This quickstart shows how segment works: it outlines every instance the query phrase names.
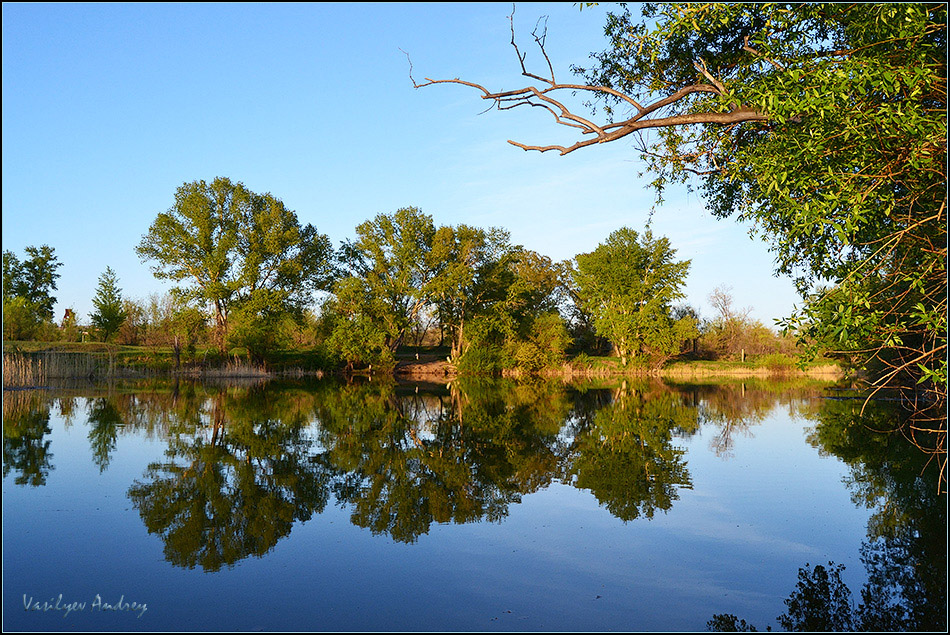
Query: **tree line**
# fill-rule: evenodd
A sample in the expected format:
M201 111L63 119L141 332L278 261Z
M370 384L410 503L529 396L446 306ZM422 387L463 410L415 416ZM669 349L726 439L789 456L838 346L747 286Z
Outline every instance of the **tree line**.
M569 353L604 354L613 351L625 366L656 368L683 351L731 358L739 345L750 354L793 353L792 343L733 311L727 290L717 290L720 316L701 324L697 310L680 303L690 261L679 261L669 239L621 227L594 250L561 263L514 243L505 229L437 225L431 216L412 206L381 214L356 226L355 236L334 249L329 238L298 219L276 196L251 192L242 184L220 176L210 183L195 181L178 187L172 208L159 214L135 250L158 278L176 283L169 293L138 301L123 297L117 274L109 267L100 277L88 325L82 327L69 309L58 327L52 321L58 262L51 247L28 248L22 261L11 251L4 251L4 339L93 339L136 345L170 346L179 365L183 354L201 344L225 351L240 347L259 362L278 349L318 349L326 363L352 369L393 366L396 352L406 346L444 347L447 358L465 372L495 372L509 367L531 372L562 364Z

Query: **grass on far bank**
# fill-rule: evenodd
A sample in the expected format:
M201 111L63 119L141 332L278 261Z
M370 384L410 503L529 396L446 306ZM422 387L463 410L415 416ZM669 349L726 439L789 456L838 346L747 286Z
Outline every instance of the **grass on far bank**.
M743 361L685 359L671 361L659 369L653 370L633 364L624 367L618 357L604 356L594 357L582 354L568 360L568 364L574 372L586 372L591 375L642 374L646 373L672 377L755 377L805 375L816 377L839 378L845 373L836 361L825 359L819 359L807 364L804 369L799 369L797 358L777 353Z
M652 374L669 377L736 377L807 376L837 379L843 376L843 369L833 360L818 360L807 365L804 371L799 369L795 357L776 353L745 361L713 361L692 359L673 361L656 371L632 364L624 367L619 357L581 354L568 359L558 374L586 375L590 377ZM84 353L108 363L112 368L149 374L171 372L175 369L173 349L168 346L132 346L98 342L60 342L4 341L3 353ZM246 349L234 349L224 353L208 347L199 347L192 351L183 351L181 356L182 372L257 367L248 357ZM329 370L334 363L317 349L287 349L273 352L261 370L277 373L309 373ZM447 348L427 347L408 347L396 353L396 361L442 362L449 352Z

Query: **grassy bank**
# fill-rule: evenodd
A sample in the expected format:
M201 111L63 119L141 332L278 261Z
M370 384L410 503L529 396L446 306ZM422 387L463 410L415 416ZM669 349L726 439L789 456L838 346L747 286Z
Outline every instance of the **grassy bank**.
M333 368L333 362L316 351L300 350L277 351L263 364L250 363L245 350L235 349L224 354L212 349L199 349L182 355L178 368L171 347L122 346L102 343L30 342L3 342L4 387L42 386L52 379L177 376L204 378L263 378L275 376L300 377L310 375L321 376ZM844 376L843 369L834 362L823 360L799 369L794 358L783 355L772 355L744 362L689 360L675 362L656 370L630 365L624 367L618 357L594 357L582 354L571 359L561 366L544 371L543 376L570 378L603 378L650 375L677 380L712 378L781 378L804 377L836 381ZM456 376L456 369L446 361L446 349L412 349L397 353L395 374L407 377L447 379ZM516 370L502 373L510 378L526 375Z
M277 353L265 364L251 363L245 351L236 350L223 354L213 349L199 349L182 355L177 366L173 349L169 347L122 346L95 342L28 342L3 342L3 386L9 388L42 386L52 381L70 379L142 378L174 375L189 377L214 378L263 378L275 375L322 375L324 359L304 351L290 351Z
M820 360L809 364L803 369L799 368L795 359L785 355L769 355L756 360L744 361L718 361L698 360L676 361L656 370L634 365L623 366L618 357L595 357L580 355L566 362L560 369L552 369L548 374L574 377L655 376L674 379L725 378L770 378L803 377L831 380L841 379L844 375L843 369L834 361Z

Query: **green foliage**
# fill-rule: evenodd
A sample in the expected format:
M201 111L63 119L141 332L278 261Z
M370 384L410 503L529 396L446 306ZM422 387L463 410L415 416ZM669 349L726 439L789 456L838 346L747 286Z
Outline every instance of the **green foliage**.
M56 299L51 292L56 290L56 280L60 275L56 270L63 264L58 262L51 247L44 245L38 248L31 246L25 248L26 257L21 261L12 251L4 250L2 258L3 278L3 338L9 340L55 339L59 336L52 326L53 310Z
M560 288L558 270L548 258L518 246L510 246L500 241L493 251L497 259L483 262L481 271L468 289L456 289L454 299L462 301L452 305L462 319L454 323L453 354L463 372L496 372L508 369L516 369L531 374L563 363L565 351L571 340L564 320L557 311L557 298ZM473 303L467 291L482 299L482 303ZM507 239L507 234L497 233L494 240ZM442 313L453 314L451 309Z
M839 352L873 373L876 380L910 387L918 383L942 400L946 394L946 191L946 52L947 4L938 3L809 3L793 5L749 3L666 4L643 5L650 26L638 23L629 9L609 16L606 31L611 45L585 73L590 84L620 92L600 92L611 115L621 93L635 100L670 95L663 117L700 120L708 115L755 114L740 124L656 125L656 134L640 147L660 193L673 182L691 183L696 175L713 214L749 220L770 241L779 272L793 277L806 303L786 323L816 353L822 350Z
M508 354L514 367L529 373L536 373L548 368L556 367L564 362L566 350L571 341L563 318L556 312L547 312L539 315L529 322L527 333L523 336L507 342Z
M3 340L29 340L34 339L42 322L41 311L21 295L10 299L4 298L3 303Z
M432 242L436 230L431 217L412 207L399 209L392 215L379 214L374 220L362 223L356 228L357 240L342 245L341 256L353 279L338 286L337 293L346 295L344 302L350 305L359 298L365 300L359 308L366 318L377 323L386 335L387 347L392 351L402 344L408 331L430 300L430 285L439 265L432 260Z
M452 358L457 361L472 347L467 330L469 323L479 316L490 323L479 326L484 331L491 330L491 321L505 329L506 318L504 304L514 277L512 266L515 255L508 232L497 228L486 230L465 225L452 227L440 227L434 237L432 257L434 261L441 263L439 276L431 285L432 295L442 322L449 331L452 339Z
M775 353L766 355L757 360L757 365L768 369L774 373L785 373L792 372L797 366L796 361L787 355L779 353Z
M557 312L558 270L547 257L511 244L507 232L497 229L485 230L464 225L436 228L431 218L410 206L357 226L357 239L342 246L341 257L350 275L339 279L333 287L334 299L325 307L330 336L328 342L350 366L387 363L412 329L420 329L422 320L438 317L440 327L448 332L452 342L451 357L467 372L495 372L515 366L531 373L562 360L567 337Z
M609 339L616 348L625 365L630 357L636 362L658 367L671 356L679 352L682 341L697 336L695 319L687 316L674 321L671 306L674 301L683 298L682 289L689 267L689 261L674 261L675 252L666 238L655 239L649 230L641 237L628 227L613 232L594 252L578 255L573 280L582 310L589 314L597 333Z
M255 293L251 300L232 310L229 320L230 323L227 342L229 347L245 348L252 359L257 362L263 362L268 354L286 346L290 341L290 333L285 327L286 314L279 310L274 310L273 307L279 307L279 301L273 303L269 302L270 293Z
M50 293L56 290L56 280L60 275L56 270L63 265L57 259L51 247L44 245L38 248L33 246L25 247L26 258L21 262L12 251L4 250L2 258L3 278L3 301L17 297L23 298L32 305L40 321L51 321L53 317L53 309L56 299Z
M347 369L366 368L374 365L380 368L389 368L393 363L393 356L387 344L387 334L372 317L361 310L365 304L361 302L355 304L347 302L348 292L344 289L360 287L359 282L354 278L345 278L339 282L337 287L342 294L327 301L323 306L321 318L322 328L327 334L324 344L330 352L343 361Z
M200 181L183 184L176 192L174 205L166 212L160 213L136 249L141 259L154 261L152 269L156 277L181 283L180 291L188 298L200 301L211 308L219 342L223 344L227 335L229 311L247 304L257 307L270 302L271 310L298 313L310 303L314 292L328 287L335 274L332 264L330 240L308 224L301 227L295 213L271 194L256 194L241 184L219 177L210 184Z
M121 294L121 290L117 285L118 280L116 273L108 266L104 273L100 276L96 294L92 301L96 311L90 314L91 324L100 331L102 340L107 341L117 332L127 317L126 309Z
M187 299L180 294L154 294L149 298L145 312L145 343L151 346L171 346L175 359L175 369L180 368L182 352L194 353L196 345L203 339L208 329L207 317L204 312L188 303Z

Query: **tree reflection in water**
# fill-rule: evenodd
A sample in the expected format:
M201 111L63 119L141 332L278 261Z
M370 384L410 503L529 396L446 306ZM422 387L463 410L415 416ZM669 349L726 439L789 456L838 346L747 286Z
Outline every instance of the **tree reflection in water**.
M412 542L428 531L432 523L466 523L480 520L499 521L507 515L509 504L520 502L521 496L551 483L557 467L556 439L569 405L563 392L547 388L528 389L509 385L506 389L482 390L476 385L423 399L416 395L398 398L391 387L377 386L349 386L322 399L317 409L322 445L327 448L327 460L340 474L333 488L337 499L353 508L352 523L402 542Z
M48 402L36 391L17 391L3 394L3 475L5 479L12 470L16 472L14 482L18 485L43 486L52 468L51 440L46 437L52 432L49 426L50 411Z
M787 612L776 619L786 631L925 631L946 632L947 572L946 496L938 492L935 484L946 481L946 476L936 473L945 467L901 437L907 414L894 404L874 403L864 408L861 401L827 400L815 414L816 422L808 441L825 454L835 455L851 467L851 475L846 481L855 504L875 511L868 522L868 539L861 547L861 560L869 575L856 606L850 591L840 578L841 565L807 565L799 570L799 582L786 602ZM732 614L718 614L706 625L710 630L725 631L756 630ZM918 444L924 432L916 430ZM930 447L937 447L942 441L934 440Z
M289 534L294 522L306 520L326 506L328 475L312 452L313 442L307 435L306 418L283 405L277 393L254 389L248 391L220 392L207 402L207 423L198 427L189 419L171 434L166 455L170 461L148 465L144 482L135 481L128 494L149 531L163 537L166 559L179 566L214 571L252 555L262 557L284 536Z
M698 430L697 408L684 405L682 396L659 383L629 385L626 381L614 392L612 402L596 411L577 431L570 451L569 470L577 487L590 490L601 504L624 522L641 517L652 518L657 510L668 511L678 497L677 489L692 487L684 456L686 450L673 446L673 436L689 436Z
M99 468L101 473L107 469L111 460L111 456L116 447L118 432L124 425L121 413L113 400L105 397L100 397L89 401L88 405L90 430L88 434L94 462Z

